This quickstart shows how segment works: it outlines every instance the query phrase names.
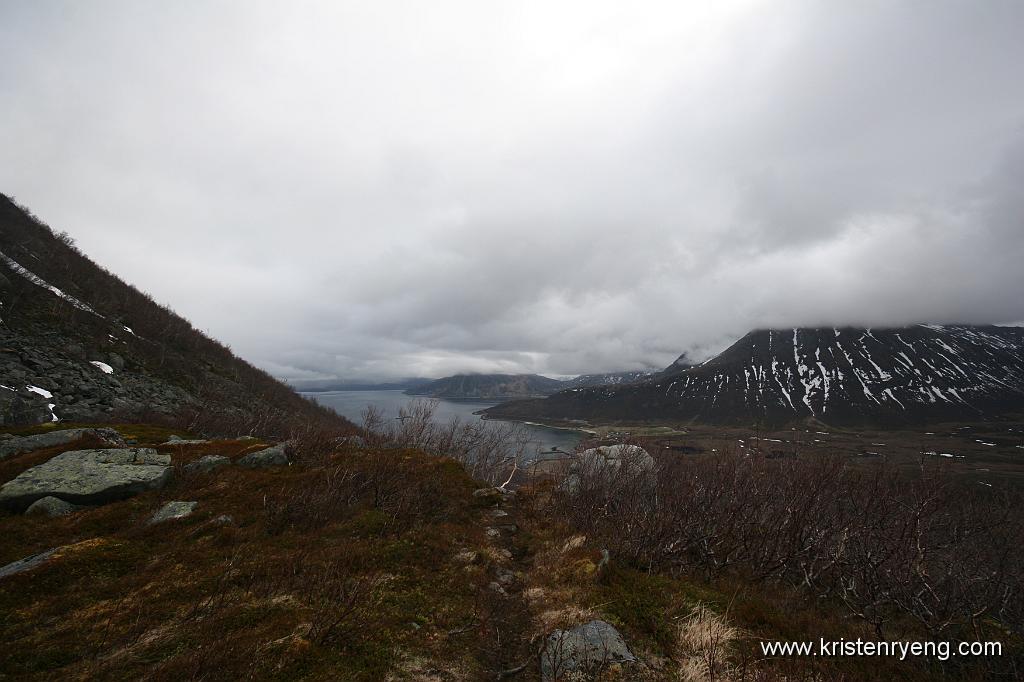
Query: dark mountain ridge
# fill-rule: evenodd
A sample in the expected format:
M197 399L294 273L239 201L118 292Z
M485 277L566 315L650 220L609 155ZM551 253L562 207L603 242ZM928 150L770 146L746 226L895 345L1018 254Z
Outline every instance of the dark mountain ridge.
M619 387L582 388L561 392L541 401L518 401L487 410L488 416L525 419L635 421L675 420L714 423L755 423L777 424L811 418L825 423L894 425L898 424L985 419L1024 412L1024 328L960 325L918 325L891 329L815 328L752 331L711 360L679 372L641 383Z
M439 379L405 391L408 395L420 395L438 398L494 400L541 396L548 395L564 387L564 382L535 374L460 374Z
M459 374L435 380L426 380L419 385L408 388L405 392L410 395L422 395L439 398L464 399L503 400L547 396L569 388L587 387L605 385L623 385L651 379L656 373L644 371L626 371L580 375L571 379L555 379L535 374Z
M305 399L274 378L234 355L229 348L205 335L167 307L156 302L82 254L66 234L55 232L6 196L0 197L0 424L10 424L48 421L179 420L198 430L207 428L238 433L284 433L295 419L326 420L341 427L351 427L345 420Z

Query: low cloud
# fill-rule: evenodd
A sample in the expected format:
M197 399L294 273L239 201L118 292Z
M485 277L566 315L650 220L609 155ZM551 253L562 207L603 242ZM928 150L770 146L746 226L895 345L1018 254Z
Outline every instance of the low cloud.
M85 252L277 375L293 379L434 376L460 371L569 373L662 367L686 350L699 359L755 327L825 324L887 325L924 321L998 322L1024 319L1024 88L1019 77L1024 9L1016 3L849 4L737 2L685 7L673 2L642 14L619 3L436 3L416 9L396 4L301 3L293 7L257 2L243 4L43 3L1 9L0 137L7 161L0 170L0 188L76 238Z

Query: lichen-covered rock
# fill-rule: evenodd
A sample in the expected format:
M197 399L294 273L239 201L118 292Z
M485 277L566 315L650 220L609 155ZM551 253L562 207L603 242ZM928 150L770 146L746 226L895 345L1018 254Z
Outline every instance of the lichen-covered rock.
M473 492L473 497L484 503L497 504L503 501L505 496L502 490L493 487L491 488L484 488L478 489Z
M277 466L287 466L289 462L286 452L287 443L282 443L262 450L245 455L237 461L237 465L248 468L261 468Z
M0 505L15 510L23 510L40 498L51 496L76 504L102 504L136 495L142 492L163 487L169 480L172 474L170 457L148 448L120 448L71 451L58 455L46 462L26 470L0 488Z
M599 620L594 620L569 630L556 630L548 636L541 654L540 662L542 678L545 682L555 680L572 673L591 673L609 665L636 662L635 658L628 648L620 633L609 623Z
M122 437L116 430L109 428L76 428L59 430L28 436L8 439L0 443L0 460L15 455L74 442L88 436L100 439L105 445L118 446L125 445Z
M198 503L195 501L172 501L167 503L156 512L149 520L149 524L154 524L174 519L179 519L189 516L194 510Z
M219 455L206 455L195 461L184 466L184 471L189 474L204 474L212 472L216 469L230 464L230 458Z
M32 503L25 511L25 515L36 515L47 516L52 518L67 515L81 508L80 506L73 504L52 496L48 496L39 499Z
M617 444L588 449L574 455L568 465L566 478L562 486L564 490L574 494L579 488L581 480L586 477L599 477L607 481L617 478L633 478L637 476L648 476L653 473L655 466L654 458L644 449L635 445Z

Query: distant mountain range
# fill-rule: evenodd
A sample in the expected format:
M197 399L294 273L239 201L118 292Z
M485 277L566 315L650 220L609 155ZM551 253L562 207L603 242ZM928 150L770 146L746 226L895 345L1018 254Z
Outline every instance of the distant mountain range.
M564 387L563 382L536 374L461 374L435 380L420 386L406 390L408 395L420 395L438 398L496 400L512 398L532 397L548 395Z
M416 377L412 378L406 378L383 382L347 381L335 379L321 380L293 380L288 383L297 390L305 392L352 391L399 390L405 390L417 387L433 381L431 378Z
M508 402L485 411L491 418L603 421L656 421L777 424L811 418L825 423L890 425L989 418L1024 413L1024 329L1015 327L918 325L891 329L831 328L770 329L751 332L717 356L692 368L675 365L645 381L621 386L578 387L557 393L545 399Z
M550 395L566 389L602 385L622 385L650 378L654 373L639 371L581 375L567 381L534 374L461 374L434 380L405 390L406 394L453 399L506 400Z

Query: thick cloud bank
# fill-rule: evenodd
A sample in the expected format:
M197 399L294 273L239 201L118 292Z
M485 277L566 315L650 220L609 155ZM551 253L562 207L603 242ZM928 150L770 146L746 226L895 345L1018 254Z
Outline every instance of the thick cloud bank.
M753 327L823 324L893 324L921 321L997 322L1024 319L1024 3L960 2L605 3L73 2L0 3L0 188L76 239L84 251L266 368L286 378L379 378L472 371L572 373L663 366L685 349L698 358Z

